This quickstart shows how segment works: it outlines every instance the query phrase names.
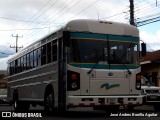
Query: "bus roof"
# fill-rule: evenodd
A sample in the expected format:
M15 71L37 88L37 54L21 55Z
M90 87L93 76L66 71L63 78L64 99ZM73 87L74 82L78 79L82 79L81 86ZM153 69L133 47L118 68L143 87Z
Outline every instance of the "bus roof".
M63 32L62 31L82 32L98 33L103 34L109 34L129 36L135 37L139 37L139 33L138 29L134 26L128 24L115 22L101 20L85 19L79 19L77 20L73 20L67 23L64 27L52 32L49 34L45 36L33 43L16 54L10 59L9 58L8 63L19 57L20 57L28 51L30 50L28 49L32 49L32 46L34 49L34 46L41 46L42 41L46 38L50 36L59 32L59 31Z
M103 34L107 34L122 35L135 37L139 37L139 33L138 29L134 26L128 24L115 22L100 20L80 19L82 20L73 20L69 22L68 23L65 27L66 30L73 31L84 32L82 31L86 32L97 33Z

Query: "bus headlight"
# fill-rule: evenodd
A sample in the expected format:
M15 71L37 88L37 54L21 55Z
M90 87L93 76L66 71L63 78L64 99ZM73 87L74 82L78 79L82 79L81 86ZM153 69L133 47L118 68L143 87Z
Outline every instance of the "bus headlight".
M144 89L141 89L141 93L144 94Z
M141 88L141 84L140 83L136 83L136 89L140 90Z
M74 81L71 85L71 86L73 89L77 88L77 83L75 82Z
M75 91L79 89L80 89L80 74L76 72L68 70L67 73L67 90L70 91Z

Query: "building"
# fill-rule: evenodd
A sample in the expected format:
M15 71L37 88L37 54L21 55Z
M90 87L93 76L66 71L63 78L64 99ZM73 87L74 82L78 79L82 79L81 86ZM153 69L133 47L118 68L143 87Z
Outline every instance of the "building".
M2 88L6 86L7 84L7 80L5 78L7 74L7 71L0 70L0 88Z
M0 70L0 75L5 75L6 76L7 75L7 71L4 70Z
M140 62L141 66L142 74L146 75L149 79L151 79L153 83L157 86L160 86L160 50L156 50L158 51L151 52L147 52L146 56L141 58Z

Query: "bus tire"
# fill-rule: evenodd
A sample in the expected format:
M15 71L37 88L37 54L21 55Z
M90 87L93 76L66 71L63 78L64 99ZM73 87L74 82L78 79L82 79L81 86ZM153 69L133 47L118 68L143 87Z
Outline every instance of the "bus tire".
M129 111L134 111L134 106L132 105L127 105L126 109Z
M54 97L54 93L52 89L47 89L45 93L44 100L44 109L46 113L49 113L54 111L55 109Z
M21 110L21 105L19 100L18 99L18 94L17 89L15 92L14 90L13 101L13 106L15 111L17 112Z
M153 106L154 110L156 111L160 111L160 104L156 105L158 104L154 105Z
M108 116L109 115L112 113L117 113L119 111L119 107L121 106L118 105L113 105L106 107L106 110L105 110Z
M30 106L30 104L26 102L24 105L24 102L20 101L19 100L18 96L18 92L14 92L13 103L14 108L16 112L24 111L28 111Z

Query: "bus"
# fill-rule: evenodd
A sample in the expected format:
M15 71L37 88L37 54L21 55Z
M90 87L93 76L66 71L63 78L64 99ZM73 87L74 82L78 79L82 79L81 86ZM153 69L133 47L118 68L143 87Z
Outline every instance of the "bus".
M132 105L134 106L142 104L141 87L141 70L139 60L139 43L140 41L138 29L134 26L122 23L101 20L79 19L69 21L64 27L53 32L33 43L17 53L8 61L8 99L13 102L14 110L28 110L30 105L43 105L45 111L54 111L56 110L67 111L73 108L83 107L81 108L90 107L94 110L117 111L121 105Z

